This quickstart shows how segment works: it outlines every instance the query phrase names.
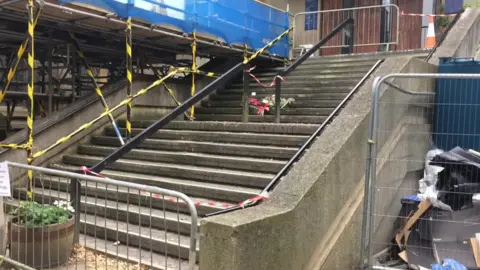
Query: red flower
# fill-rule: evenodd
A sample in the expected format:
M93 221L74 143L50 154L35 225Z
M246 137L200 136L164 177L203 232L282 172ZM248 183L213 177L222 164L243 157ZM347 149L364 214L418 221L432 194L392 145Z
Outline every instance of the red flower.
M264 115L265 112L269 112L270 108L268 103L263 103L258 100L259 99L253 98L249 98L249 102L250 106L255 107L257 111L257 115Z

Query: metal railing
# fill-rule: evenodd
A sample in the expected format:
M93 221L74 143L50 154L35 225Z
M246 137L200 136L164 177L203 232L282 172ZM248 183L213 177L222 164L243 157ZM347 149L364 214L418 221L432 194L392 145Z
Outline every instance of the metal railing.
M9 249L8 258L35 269L48 269L61 265L66 269L96 269L138 267L153 269L169 269L173 267L192 270L196 268L198 244L197 240L198 226L198 218L196 208L191 199L183 193L152 186L81 174L8 162L10 176L20 179L12 183L12 199L4 200L7 213L19 208L34 213L34 219L29 219L27 215L20 215L17 211L10 216L8 236ZM32 228L28 224L47 224L52 217L45 209L39 210L40 204L53 205L59 203L72 204L74 210L69 219L59 225ZM33 203L27 200L27 190L25 186L27 170L33 172Z
M478 245L475 233L479 231L478 214L478 203L473 195L479 192L476 165L480 157L478 151L478 130L475 124L478 110L476 86L480 80L480 74L437 74L408 73L404 74L392 74L375 79L372 91L372 113L370 118L367 163L365 175L365 183L361 249L361 261L366 263L365 267L369 269L404 269L412 266L430 268L432 264L441 264L443 260L448 258L458 261L468 268L476 267L471 243Z
M313 47L324 35L324 33L329 33L338 25L347 18L353 18L357 27L354 29L345 29L342 36L338 36L328 42L322 49L321 53L330 54L340 54L349 48L352 41L357 52L375 52L381 50L389 50L390 46L398 44L400 31L400 11L398 6L391 4L380 5L328 10L324 10L309 12L302 12L295 15L293 21L294 28L293 37L293 50L294 56Z

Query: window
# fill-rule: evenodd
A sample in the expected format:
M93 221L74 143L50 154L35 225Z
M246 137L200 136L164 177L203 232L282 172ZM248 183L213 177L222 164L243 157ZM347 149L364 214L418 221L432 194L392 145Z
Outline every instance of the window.
M318 13L315 13L311 14L306 14L305 17L305 31L313 30L317 30L318 22ZM318 0L305 0L305 11L308 12L313 12L318 11Z

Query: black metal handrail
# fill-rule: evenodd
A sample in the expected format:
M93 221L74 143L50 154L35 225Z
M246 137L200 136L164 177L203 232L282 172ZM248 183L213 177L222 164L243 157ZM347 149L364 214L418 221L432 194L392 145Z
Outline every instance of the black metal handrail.
M204 98L213 93L217 89L223 87L223 85L234 78L244 70L245 64L239 63L221 76L209 84L195 95L191 97L181 105L177 107L168 114L148 127L143 131L124 144L124 145L118 148L104 159L92 167L91 170L98 173L136 147L159 130L168 124L173 120L182 115L189 109Z

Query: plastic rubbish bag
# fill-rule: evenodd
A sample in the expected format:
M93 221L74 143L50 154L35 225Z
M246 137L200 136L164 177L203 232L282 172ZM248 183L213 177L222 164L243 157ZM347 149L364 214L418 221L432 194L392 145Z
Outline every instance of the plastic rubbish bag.
M434 149L427 152L426 157L425 163L424 176L423 178L419 180L419 189L420 193L425 193L427 188L428 187L436 184L438 177L438 173L442 171L445 168L438 166L430 165L431 161L438 155L444 152L443 151L443 150L438 149Z

